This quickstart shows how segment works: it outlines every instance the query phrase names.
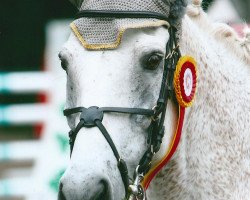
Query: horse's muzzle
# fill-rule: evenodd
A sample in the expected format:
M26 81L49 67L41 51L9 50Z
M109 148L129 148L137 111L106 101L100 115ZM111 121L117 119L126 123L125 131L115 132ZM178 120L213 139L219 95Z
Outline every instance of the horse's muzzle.
M109 184L104 180L101 180L100 182L102 186L103 187L99 187L99 189L97 192L96 190L94 194L91 194L90 198L86 199L84 198L80 200L112 200L110 192ZM67 200L64 194L62 188L63 190L63 184L61 183L59 188L58 199L59 200ZM74 199L68 199L71 200L76 200Z

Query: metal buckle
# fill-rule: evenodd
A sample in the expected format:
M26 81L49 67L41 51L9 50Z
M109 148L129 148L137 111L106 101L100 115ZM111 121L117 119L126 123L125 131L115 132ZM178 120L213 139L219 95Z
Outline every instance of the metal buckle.
M133 185L129 185L129 190L131 194L130 195L128 199L129 200L146 200L146 194L144 189L142 185L141 184L142 180L143 182L144 176L143 174L139 174L139 172L138 171L140 166L138 165L135 172L135 179Z
M158 105L156 105L151 109L154 111L154 115L152 116L151 117L152 122L153 121L157 121L159 119L159 115L156 115Z
M174 49L167 55L165 59L166 59L166 60L170 58L175 54L177 49L178 49L180 45L178 44L174 47L176 48L172 48Z

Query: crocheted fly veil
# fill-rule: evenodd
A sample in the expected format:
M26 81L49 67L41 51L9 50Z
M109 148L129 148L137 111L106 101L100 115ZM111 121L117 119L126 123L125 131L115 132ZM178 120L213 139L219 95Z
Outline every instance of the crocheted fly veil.
M85 10L95 10L118 11L138 11L155 12L164 15L170 19L168 21L155 19L151 18L142 18L138 19L134 18L124 18L120 19L112 18L97 18L85 17L77 19L70 25L72 30L83 46L87 49L95 50L106 49L114 49L118 47L122 39L123 33L128 29L165 26L169 27L170 24L179 28L180 20L184 13L184 9L186 6L186 0L84 0L83 2L80 0L70 0L76 5L77 5L80 11Z

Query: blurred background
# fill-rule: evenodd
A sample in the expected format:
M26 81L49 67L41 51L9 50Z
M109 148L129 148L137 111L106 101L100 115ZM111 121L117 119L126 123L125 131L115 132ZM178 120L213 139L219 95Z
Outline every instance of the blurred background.
M69 24L77 11L70 3L65 0L24 0L20 1L14 0L1 0L0 3L0 200L52 200L57 198L58 182L66 167L69 160L69 150L67 133L68 129L66 121L62 114L65 98L65 90L66 78L64 73L60 68L60 64L57 55L62 45L67 39L70 33ZM203 2L203 7L211 18L215 21L223 21L235 27L241 33L242 25L250 21L250 0L207 0Z

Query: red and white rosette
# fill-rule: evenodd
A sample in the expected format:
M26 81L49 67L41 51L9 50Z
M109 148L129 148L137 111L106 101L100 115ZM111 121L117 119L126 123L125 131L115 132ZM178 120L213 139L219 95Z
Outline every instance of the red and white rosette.
M190 107L193 103L196 91L197 79L197 71L196 62L193 57L188 56L184 56L179 59L179 60L177 64L176 69L174 76L174 85L175 89L176 97L180 106L185 107Z

